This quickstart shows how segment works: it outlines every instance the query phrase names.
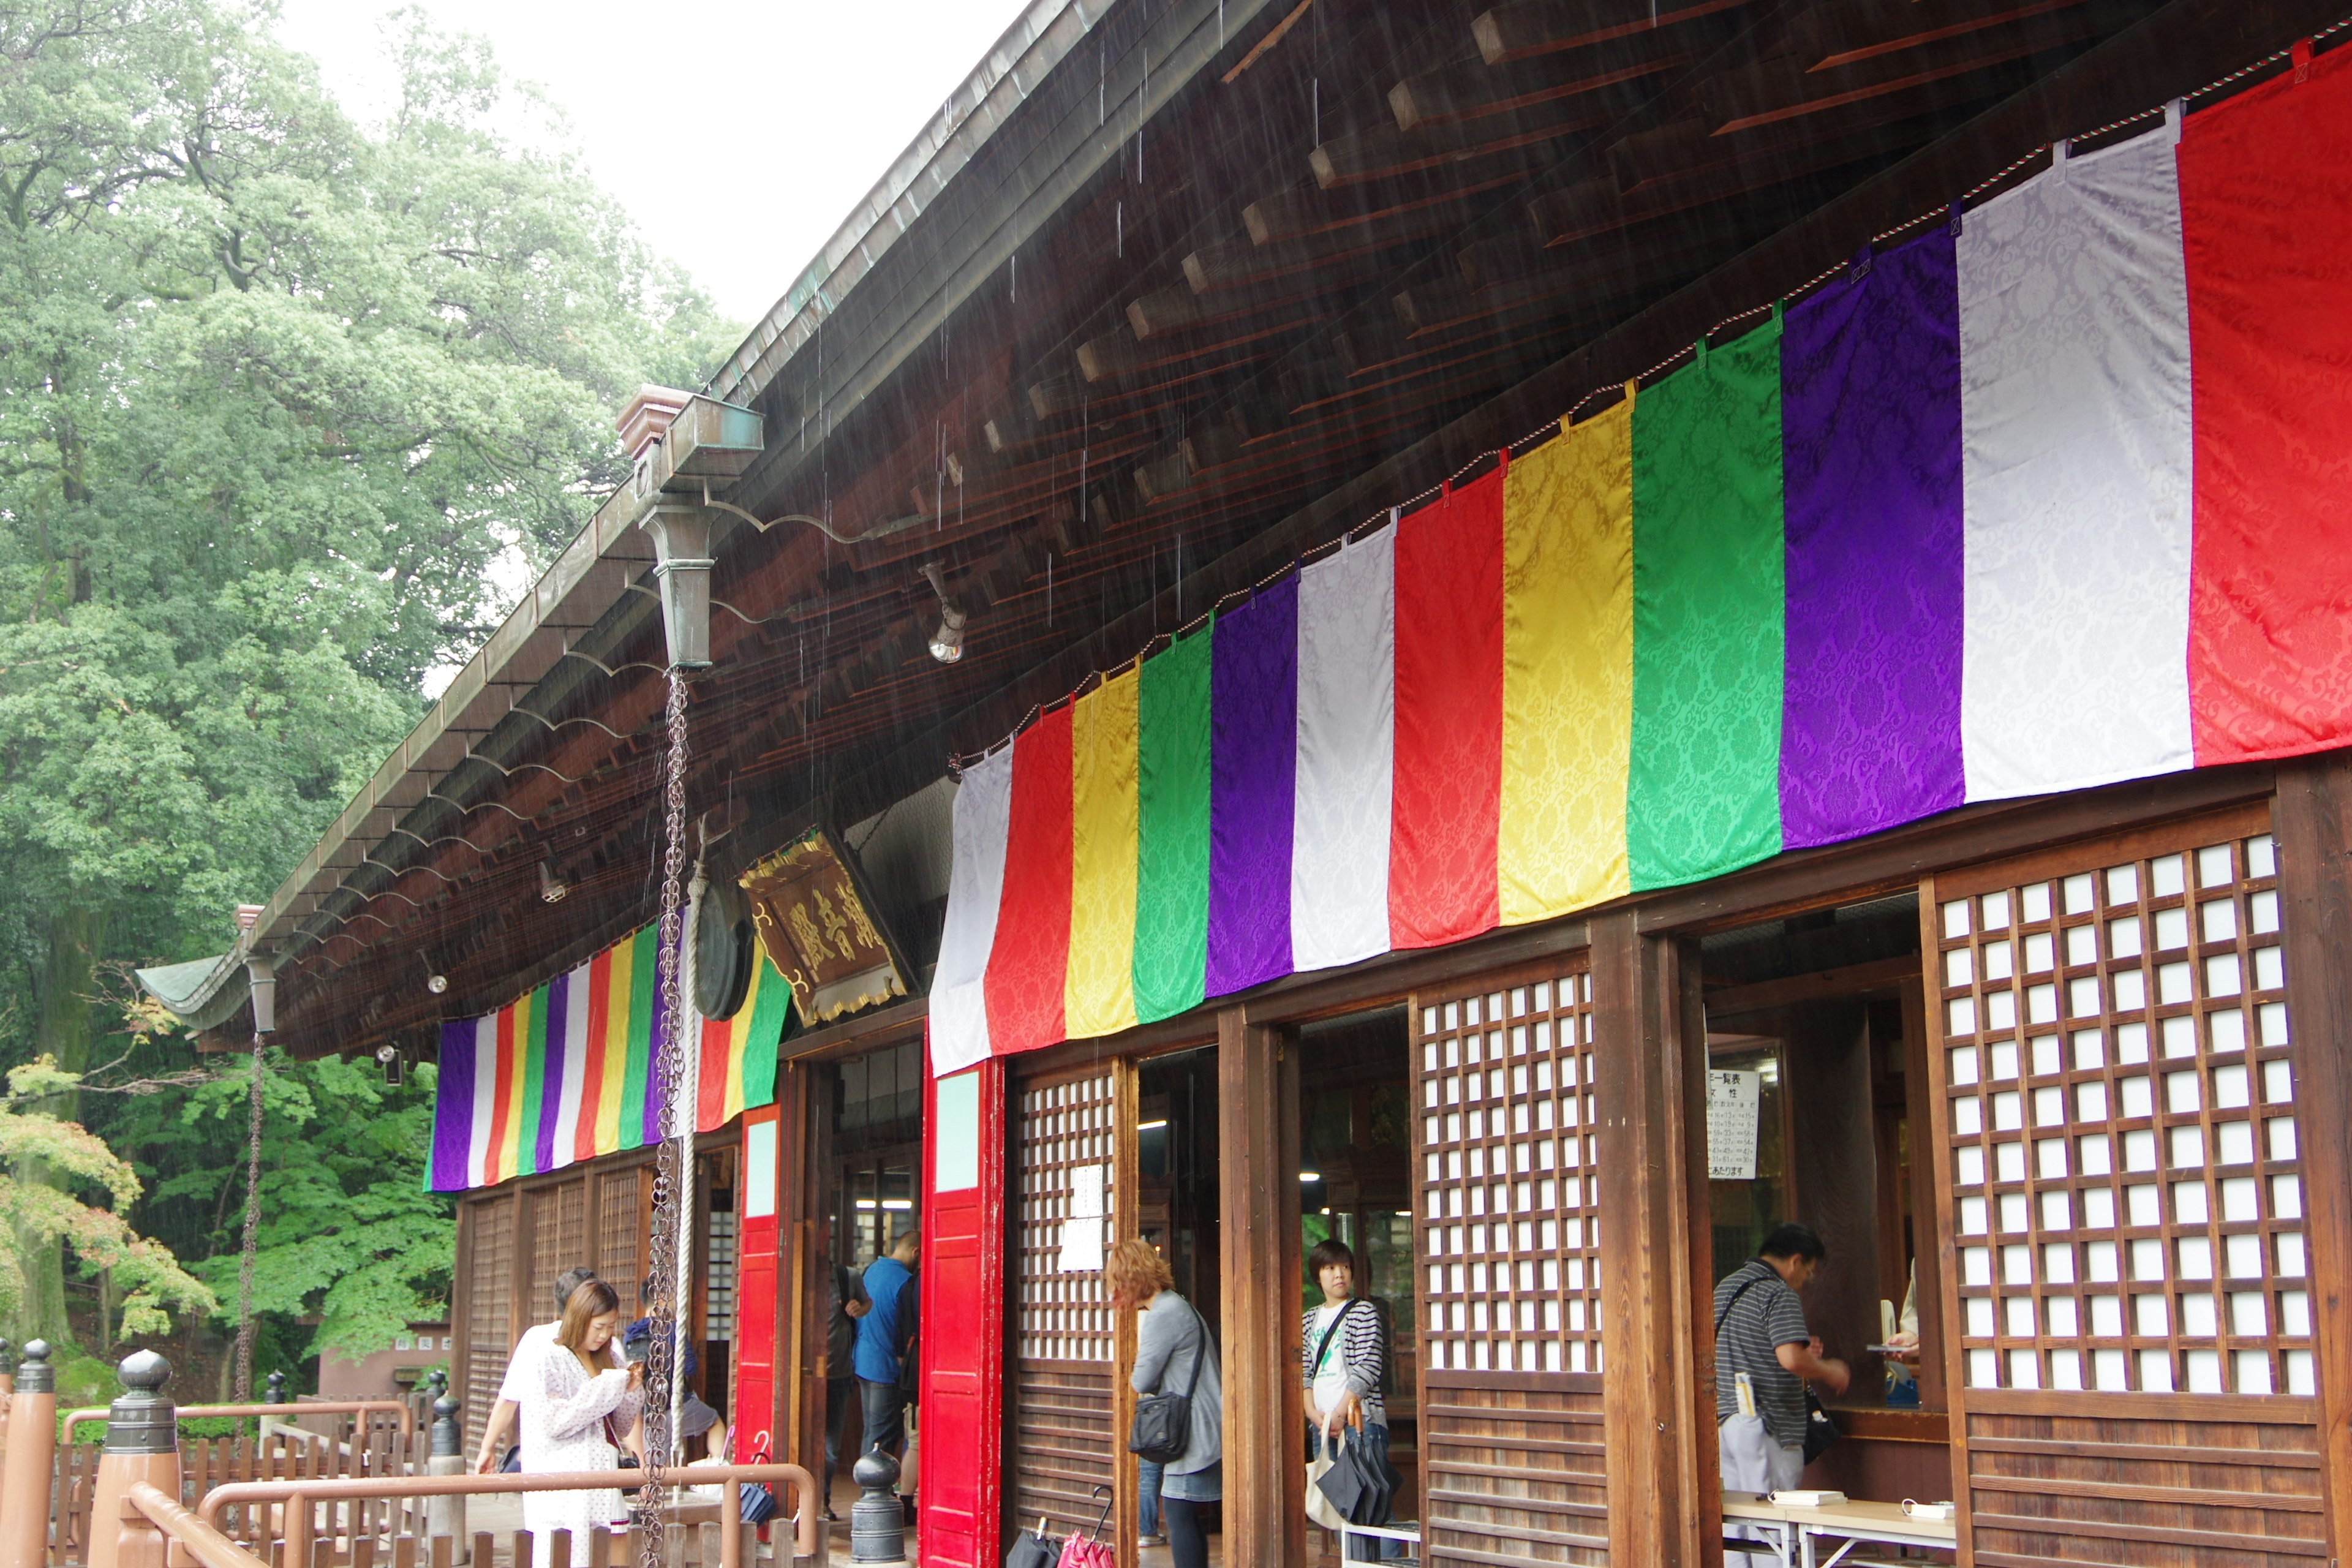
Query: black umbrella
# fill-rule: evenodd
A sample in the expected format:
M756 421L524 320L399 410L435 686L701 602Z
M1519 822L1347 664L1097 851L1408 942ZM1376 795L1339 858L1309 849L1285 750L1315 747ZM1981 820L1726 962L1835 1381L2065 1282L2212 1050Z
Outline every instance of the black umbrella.
M1354 1443L1347 1442L1344 1431L1332 1463L1316 1483L1342 1519L1354 1525L1376 1525L1387 1517L1394 1491L1394 1482L1384 1466L1376 1461L1360 1436Z

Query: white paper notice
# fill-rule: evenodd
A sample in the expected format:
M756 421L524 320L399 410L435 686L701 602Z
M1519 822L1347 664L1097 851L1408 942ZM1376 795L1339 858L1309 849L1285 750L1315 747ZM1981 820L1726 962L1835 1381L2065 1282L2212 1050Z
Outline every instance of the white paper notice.
M1073 1218L1062 1225L1059 1266L1060 1272L1088 1272L1100 1270L1104 1262L1103 1221L1098 1218Z
M1106 1168L1100 1165L1074 1166L1070 1173L1073 1184L1069 1212L1072 1217L1100 1218L1106 1214L1104 1204Z
M1761 1074L1756 1071L1712 1070L1706 1074L1706 1101L1710 1180L1744 1181L1754 1179L1758 1142Z

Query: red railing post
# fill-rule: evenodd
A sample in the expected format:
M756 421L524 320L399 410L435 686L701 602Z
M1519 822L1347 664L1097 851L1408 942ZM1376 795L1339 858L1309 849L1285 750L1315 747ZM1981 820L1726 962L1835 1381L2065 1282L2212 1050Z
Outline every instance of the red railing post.
M37 1339L26 1343L10 1397L10 1427L13 1435L0 1476L0 1568L46 1568L56 1447L56 1398L49 1344Z
M166 1540L159 1527L131 1501L132 1486L142 1482L169 1498L179 1498L181 1483L176 1409L163 1389L172 1374L168 1361L152 1351L138 1351L122 1362L117 1373L126 1391L109 1410L107 1434L96 1477L86 1568L166 1568Z

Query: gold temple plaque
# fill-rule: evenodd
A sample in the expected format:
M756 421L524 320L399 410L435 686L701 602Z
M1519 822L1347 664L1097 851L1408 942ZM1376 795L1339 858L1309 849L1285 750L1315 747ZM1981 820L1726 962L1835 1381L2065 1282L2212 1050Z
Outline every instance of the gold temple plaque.
M754 922L766 953L790 984L803 1027L810 1027L908 993L900 963L874 921L852 871L824 830L814 828L798 841L759 863L738 879L751 903Z

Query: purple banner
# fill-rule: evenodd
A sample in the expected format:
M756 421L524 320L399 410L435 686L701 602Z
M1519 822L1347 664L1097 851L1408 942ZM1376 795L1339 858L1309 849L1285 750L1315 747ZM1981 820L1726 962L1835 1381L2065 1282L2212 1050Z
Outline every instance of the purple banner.
M1864 277L1838 280L1787 312L1782 358L1786 549L1786 665L1780 787L1784 845L1791 849L1852 838L1961 805L1964 788L1960 732L1964 567L1958 316L1954 237L1943 229L1876 258Z
M1211 862L1205 991L1211 996L1229 994L1293 972L1289 911L1296 771L1297 580L1294 575L1218 619L1212 653Z
M444 1023L441 1030L432 1160L427 1190L437 1192L464 1191L472 1184L468 1167L473 1122L477 1069L478 1024L475 1020Z
M536 1171L544 1172L556 1168L555 1135L561 1117L562 1087L566 1063L566 1033L572 985L569 973L558 975L547 987L540 1116L535 1139ZM569 1163L570 1150L566 1150L564 1163Z

